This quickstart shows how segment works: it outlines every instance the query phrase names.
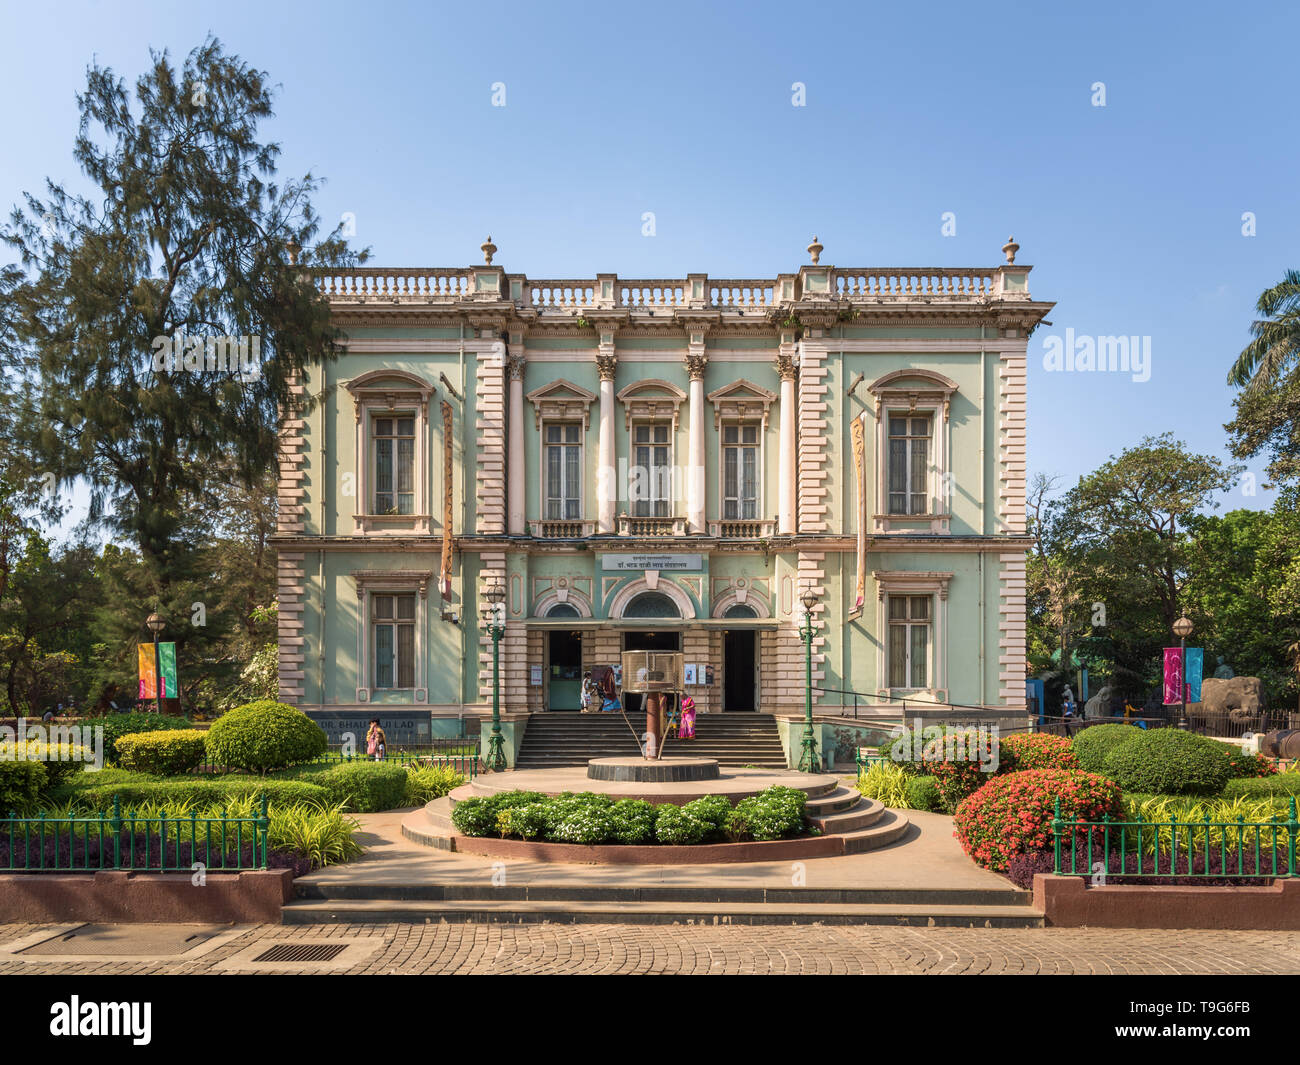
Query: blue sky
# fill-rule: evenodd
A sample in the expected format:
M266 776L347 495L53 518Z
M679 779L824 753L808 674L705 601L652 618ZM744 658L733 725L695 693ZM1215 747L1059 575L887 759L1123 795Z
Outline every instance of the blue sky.
M1232 394L1224 375L1246 338L1257 295L1297 263L1296 128L1285 93L1300 16L1281 4L735 4L393 3L65 3L44 7L2 0L9 45L1 71L0 199L6 206L50 177L74 179L75 95L92 55L132 81L146 67L150 45L182 56L211 32L283 87L266 134L283 144L282 175L311 171L329 180L315 203L327 220L354 213L357 244L371 246L376 265L468 265L490 232L506 269L547 277L680 277L697 270L721 277L767 277L797 268L814 232L826 247L822 261L842 266L997 265L1005 238L1014 233L1036 297L1058 301L1050 322L1030 340L1029 465L1071 481L1146 434L1172 429L1194 449L1225 456ZM1044 338L1071 329L1078 335L1151 336L1151 377L1045 372ZM1230 493L1225 506L1268 506L1272 493ZM792 83L806 85L806 107L792 107ZM956 213L956 236L941 235L944 211ZM506 107L491 106L495 82L505 83ZM655 213L656 236L641 236L645 211ZM1242 236L1244 212L1254 213L1256 236ZM1105 107L1093 106L1095 82L1105 83Z

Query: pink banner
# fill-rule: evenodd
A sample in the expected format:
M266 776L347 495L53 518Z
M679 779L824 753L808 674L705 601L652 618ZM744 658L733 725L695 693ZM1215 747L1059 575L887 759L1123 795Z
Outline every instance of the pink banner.
M1182 656L1180 648L1164 648L1164 691L1163 704L1168 705L1178 704L1182 701L1183 679Z

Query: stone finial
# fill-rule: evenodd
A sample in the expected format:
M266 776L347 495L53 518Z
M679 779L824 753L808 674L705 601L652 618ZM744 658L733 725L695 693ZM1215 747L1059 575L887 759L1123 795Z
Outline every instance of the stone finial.
M1014 236L1008 237L1008 242L1002 246L1002 250L1006 258L1007 264L1014 264L1016 255L1020 246L1014 240Z
M811 243L806 247L811 257L811 262L815 265L819 263L820 253L824 250L824 246L819 241L815 234Z
M294 238L290 237L285 246L289 259L290 265L297 265L301 247Z
M493 257L497 250L497 246L493 244L490 234L486 240L480 247L484 255L485 265L491 265Z

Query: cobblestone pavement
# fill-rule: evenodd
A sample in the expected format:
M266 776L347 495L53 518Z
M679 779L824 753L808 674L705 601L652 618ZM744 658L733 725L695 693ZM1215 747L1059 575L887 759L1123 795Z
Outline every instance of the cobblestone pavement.
M1156 931L1055 929L961 929L893 927L556 925L538 924L376 924L372 925L255 926L190 958L136 957L66 960L18 960L10 947L60 929L29 925L0 925L0 974L184 974L214 971L269 971L267 966L227 968L220 964L240 952L257 953L272 941L360 940L366 959L345 968L309 963L273 967L275 972L421 973L660 974L1300 974L1300 932ZM141 936L149 926L133 926Z

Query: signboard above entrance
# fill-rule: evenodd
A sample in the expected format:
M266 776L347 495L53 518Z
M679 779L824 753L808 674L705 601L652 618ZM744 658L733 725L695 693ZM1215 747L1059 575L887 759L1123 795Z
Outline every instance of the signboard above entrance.
M699 571L703 569L702 554L652 553L607 553L600 556L602 571Z

